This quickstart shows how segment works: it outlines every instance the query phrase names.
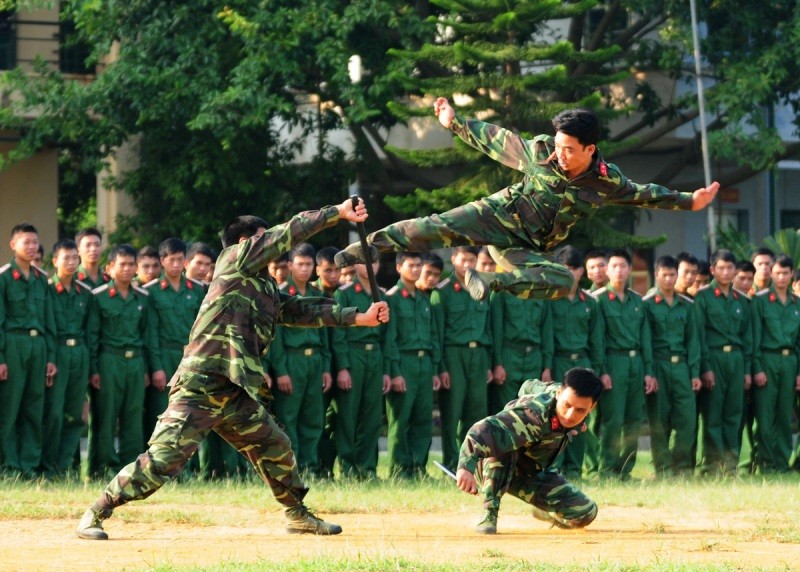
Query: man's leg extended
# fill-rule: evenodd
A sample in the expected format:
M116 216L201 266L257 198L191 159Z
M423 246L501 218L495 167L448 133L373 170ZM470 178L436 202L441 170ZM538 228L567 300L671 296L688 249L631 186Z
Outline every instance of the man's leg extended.
M561 528L582 528L588 525L596 518L598 510L596 503L583 494L576 486L567 481L564 477L554 470L549 470L528 472L517 464L506 492L534 506L533 514L535 518L543 520Z

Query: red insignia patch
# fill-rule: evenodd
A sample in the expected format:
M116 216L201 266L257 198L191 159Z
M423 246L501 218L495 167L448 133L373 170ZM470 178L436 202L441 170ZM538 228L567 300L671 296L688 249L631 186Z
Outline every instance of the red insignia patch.
M771 302L775 302L777 298L775 294L773 293L772 292L769 296L769 301Z
M616 297L614 292L609 292L608 295L609 300L613 301Z
M608 176L608 170L607 166L604 162L600 161L598 169L601 175L605 177Z
M551 419L550 422L551 430L555 431L562 427L559 421L557 416L554 415Z
M656 295L654 299L655 299L655 303L658 304L662 301L662 298L658 295Z
M401 291L401 295L405 298L409 297L409 292L405 288Z
M361 293L363 290L363 288L360 283L357 283L354 288L356 293Z
M715 296L718 297L722 295L721 290L720 288L716 288L714 292L715 292Z
M116 296L116 292L115 288L110 288L109 291L109 297L114 297Z
M288 290L288 293L293 296L296 295L297 291L295 287L294 286L290 286Z
M37 269L34 266L33 268L34 274L37 279L39 277L39 273Z
M454 282L454 289L456 292L460 292L462 288L459 282L455 281L457 282Z
M86 276L87 275L83 272L79 272L78 275L78 279L81 280L85 280Z
M56 292L60 294L61 293L63 293L65 289L62 283L58 282L56 285Z
M189 290L191 290L193 289L193 285L191 281L190 280L186 280L186 285Z
M21 274L18 269L14 269L12 273L13 279L15 280L19 280L21 276Z
M80 293L81 291L81 290L78 284L76 284L74 285L76 292Z
M162 280L160 284L162 290L166 289L168 287L168 283L167 280Z
M111 279L110 275L104 272L103 275L102 275L105 282L110 282L111 280Z
M584 302L585 302L585 295L581 292L579 296L581 301Z

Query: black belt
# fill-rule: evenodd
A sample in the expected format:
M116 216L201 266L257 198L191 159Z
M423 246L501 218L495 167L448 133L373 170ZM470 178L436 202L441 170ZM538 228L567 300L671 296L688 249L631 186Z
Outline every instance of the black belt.
M588 357L588 354L584 351L571 352L567 351L557 351L555 353L556 357L569 359L571 361L577 361Z
M739 350L740 346L737 344L728 344L730 345L726 345L710 347L710 349L717 350L721 351L725 353L730 353L735 350Z
M520 345L508 343L505 343L504 346L509 349L513 351L522 352L527 354L531 353L540 347L536 345Z
M607 349L606 352L608 355L623 356L632 358L640 355L640 350L636 349Z
M772 349L762 348L761 352L776 354L786 357L793 355L795 352L794 348L784 348Z
M103 347L101 353L106 353L120 357L125 357L123 358L130 359L136 358L142 356L142 350L133 348L126 349L107 347Z
M180 343L176 342L161 342L160 345L162 349L174 350L178 350L183 351L185 348L185 344Z
M320 351L319 347L300 347L296 348L285 348L286 353L301 354L307 356L312 356Z
M83 345L83 339L79 338L59 338L58 344L69 347L73 347Z
M402 353L410 354L420 358L427 356L430 352L427 350L417 350L409 349L407 350L401 350Z
M475 348L482 347L480 343L476 341L470 341L470 342L463 344L446 344L446 347L455 347L475 349Z
M34 328L30 329L20 328L14 328L6 331L9 333L13 333L22 335L26 335L32 337L36 337L41 335L40 331Z
M685 362L687 358L683 355L679 354L657 353L653 354L654 359L664 361L668 361L673 364Z

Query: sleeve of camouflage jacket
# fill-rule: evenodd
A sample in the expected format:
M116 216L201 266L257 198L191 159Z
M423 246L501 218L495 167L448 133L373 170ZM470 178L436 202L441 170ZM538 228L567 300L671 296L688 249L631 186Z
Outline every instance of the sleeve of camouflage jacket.
M460 450L458 469L464 468L473 474L480 459L498 456L524 447L534 442L541 433L541 416L535 413L525 406L519 404L509 409L505 409L474 424L469 430Z
M458 116L455 116L450 129L465 142L493 159L511 168L524 172L529 172L531 166L536 165L537 161L535 153L535 140L525 140L510 130L478 120L466 120Z
M613 165L608 165L609 170L618 170L620 178L620 185L614 193L609 194L604 203L607 205L612 204L638 206L655 209L680 210L692 210L693 198L692 193L674 191L653 183L645 184L637 184L628 179Z
M281 306L278 322L284 324L296 327L347 326L354 326L357 309L353 307L343 307L333 302L329 298L319 297L295 297L280 292Z

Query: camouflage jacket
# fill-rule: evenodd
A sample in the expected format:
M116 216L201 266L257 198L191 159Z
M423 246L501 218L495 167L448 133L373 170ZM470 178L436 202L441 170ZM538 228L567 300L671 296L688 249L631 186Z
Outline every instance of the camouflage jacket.
M220 255L216 264L215 276L203 301L176 377L186 371L190 371L223 376L244 389L256 400L263 402L273 398L264 380L261 356L266 353L278 323L296 326L345 326L355 324L356 308L343 308L324 298L301 298L279 293L277 283L268 275L268 263L317 232L334 225L339 220L337 207L326 207L318 211L308 211L298 214L286 223L273 227L263 234L227 248Z
M605 162L599 152L595 153L592 164L586 172L570 180L559 167L554 154L554 137L547 135L539 135L529 141L506 129L477 120L465 120L456 115L451 127L454 133L470 145L495 160L524 173L522 181L492 195L486 199L504 225L521 239L543 250L549 250L564 240L573 225L592 210L604 205L632 205L658 209L691 210L693 201L691 193L676 192L655 184L636 184L627 179L615 165Z
M484 458L499 457L512 452L518 452L517 462L529 471L541 471L551 466L571 438L585 427L569 429L562 427L555 412L556 400L556 393L561 384L557 383L546 384L537 380L528 380L521 388L519 398L508 403L503 410L478 422L471 427L461 447L458 466L474 473L479 461Z

